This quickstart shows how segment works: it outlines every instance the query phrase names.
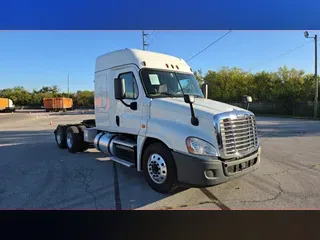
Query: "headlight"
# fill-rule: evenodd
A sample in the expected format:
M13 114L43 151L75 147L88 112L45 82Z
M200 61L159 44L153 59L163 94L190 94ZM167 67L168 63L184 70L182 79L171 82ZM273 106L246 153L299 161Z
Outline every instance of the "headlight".
M188 137L186 143L189 153L190 153L198 155L213 156L218 156L217 150L210 144L207 142L203 140L193 137Z

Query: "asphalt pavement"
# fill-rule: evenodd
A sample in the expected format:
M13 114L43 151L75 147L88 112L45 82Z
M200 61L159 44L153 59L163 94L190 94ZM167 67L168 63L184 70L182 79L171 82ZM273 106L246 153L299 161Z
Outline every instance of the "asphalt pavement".
M114 163L104 154L92 148L83 153L70 154L67 150L60 150L55 144L53 132L57 124L75 123L85 119L95 118L92 111L75 111L70 113L22 112L0 114L0 208L5 209L141 209L214 209L218 210L233 209L310 209L320 208L320 122L318 121L263 117L257 117L260 141L262 148L261 166L258 170L242 177L220 185L203 189L180 187L170 194L161 194L153 191L145 181L142 174L133 169Z

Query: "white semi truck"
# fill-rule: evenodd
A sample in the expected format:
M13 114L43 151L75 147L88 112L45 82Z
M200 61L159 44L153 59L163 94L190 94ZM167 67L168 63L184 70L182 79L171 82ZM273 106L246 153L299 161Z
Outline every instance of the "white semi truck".
M72 153L84 151L93 145L98 150L109 155L111 160L128 167L133 167L142 172L151 188L158 192L165 193L170 191L175 185L184 184L196 187L205 187L220 184L245 174L257 168L260 162L260 148L257 133L255 117L253 113L237 107L205 98L203 93L191 69L183 59L158 53L133 49L123 49L97 57L95 68L95 119L89 119L77 124L70 125L59 125L54 132L57 145L61 148L66 148Z

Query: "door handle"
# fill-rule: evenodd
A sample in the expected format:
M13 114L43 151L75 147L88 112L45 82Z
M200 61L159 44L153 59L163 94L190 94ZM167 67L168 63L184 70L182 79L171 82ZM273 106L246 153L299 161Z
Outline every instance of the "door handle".
M118 116L116 116L116 123L118 127L120 124L120 117Z

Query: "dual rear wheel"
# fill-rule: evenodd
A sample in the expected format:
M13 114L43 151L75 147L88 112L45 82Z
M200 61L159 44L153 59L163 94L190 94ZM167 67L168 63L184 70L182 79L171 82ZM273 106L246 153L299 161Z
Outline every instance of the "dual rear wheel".
M172 155L170 150L167 146L160 142L155 142L146 147L143 154L142 159L142 163L143 173L146 180L150 187L154 190L160 193L167 193L171 191L176 185L176 176L177 176L175 163ZM58 147L63 149L67 148L69 152L74 153L78 152L82 152L88 149L89 145L83 139L85 127L82 125L74 126L69 126L59 125L55 131L55 137Z
M84 139L84 131L85 127L83 125L73 126L69 126L59 125L55 131L55 139L57 144L59 148L63 149L67 148L69 152L73 153L86 151L89 147L89 143L85 142Z

